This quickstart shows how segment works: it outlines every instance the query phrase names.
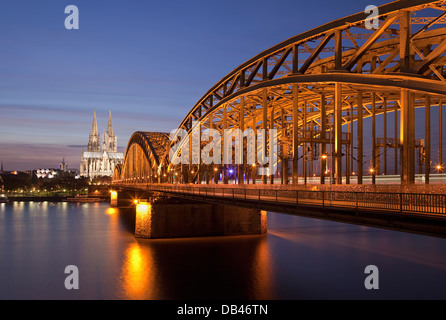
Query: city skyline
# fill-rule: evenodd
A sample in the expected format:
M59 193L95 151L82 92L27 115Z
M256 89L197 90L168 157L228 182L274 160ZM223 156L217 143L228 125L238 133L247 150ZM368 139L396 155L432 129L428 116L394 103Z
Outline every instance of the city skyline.
M78 167L83 146L87 145L93 110L97 112L99 131L105 130L108 111L112 112L119 143L119 150L124 151L128 140L133 132L139 130L169 132L176 127L199 98L223 76L239 65L268 47L323 23L364 10L370 1L344 1L337 3L327 1L308 3L304 11L299 1L224 1L173 1L161 3L135 1L130 5L124 1L109 1L106 6L97 2L79 1L72 3L48 0L36 2L18 1L8 2L0 14L0 41L4 43L0 51L2 76L0 80L0 159L7 170L30 170L41 167L53 167L64 157L71 167ZM71 3L79 7L80 30L68 30L64 28L65 7ZM375 5L383 4L387 1L375 1Z

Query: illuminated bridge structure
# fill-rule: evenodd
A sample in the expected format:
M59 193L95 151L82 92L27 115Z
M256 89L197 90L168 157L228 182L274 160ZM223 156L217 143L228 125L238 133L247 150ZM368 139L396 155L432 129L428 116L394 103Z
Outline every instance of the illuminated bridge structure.
M362 12L328 23L293 37L265 50L228 73L202 96L190 110L172 135L176 139L170 139L168 133L136 132L130 139L122 166L116 168L113 180L115 185L192 184L225 185L270 184L292 187L298 185L372 185L385 181L402 186L410 186L420 182L424 184L443 183L443 106L446 102L446 1L402 0L379 6L379 25L374 29L366 28L371 13ZM264 155L277 152L278 166L270 175L259 175L259 170L264 166L256 153L250 159L248 147L249 133L267 132L276 129L277 149L269 148L271 136L266 138L257 146ZM223 132L230 129L242 132L240 136L221 141L221 146L229 146L231 164L206 163L202 157L209 140L210 130L216 130L224 138ZM443 214L445 199L441 198L440 207ZM180 138L180 132L187 132L186 136ZM201 152L194 152L198 144Z
M125 153L125 157L123 163L116 166L113 175L113 181L122 181L143 182L151 181L149 182L161 181L160 175L162 166L163 157L168 151L170 142L169 139L169 134L156 132L147 132L137 131L131 136Z
M255 176L265 183L295 184L318 180L320 184L331 182L335 184L364 183L365 176L375 184L375 177L382 175L398 175L402 184L413 184L417 174L422 174L425 183L429 183L430 174L441 173L443 167L442 106L446 101L445 61L446 29L443 24L446 12L444 1L429 1L413 0L393 2L379 7L379 28L370 30L364 28L368 13L359 13L324 25L291 38L266 50L234 69L209 90L191 109L177 129L184 130L190 135L180 141L169 141L169 135L153 133L135 133L130 140L123 166L116 169L114 180L162 182L228 182L229 178L240 184L256 181ZM210 129L218 130L223 136L223 129L257 130L262 129L276 129L278 137L278 169L271 177L255 175L260 165L257 161L247 163L246 136L237 156L241 164L225 165L203 163L200 158L201 154L189 151L189 160L173 166L178 154L169 159L169 151L175 144L179 151L185 144L191 148Z

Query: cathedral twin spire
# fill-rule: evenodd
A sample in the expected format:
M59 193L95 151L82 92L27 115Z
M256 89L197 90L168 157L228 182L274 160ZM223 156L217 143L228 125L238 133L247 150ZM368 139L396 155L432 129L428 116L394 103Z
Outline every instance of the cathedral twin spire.
M109 118L108 123L107 134L110 136L114 136L113 131L112 124L111 111L109 111Z
M104 134L103 139L102 151L109 152L117 152L117 148L116 137L113 133L112 121L111 116L111 111L109 111L109 118L108 123L107 130ZM89 138L88 151L93 152L101 152L101 148L100 137L98 130L96 115L96 111L94 111L92 127Z
M96 111L94 111L93 120L92 129L89 136L88 149L89 152L100 152L100 137L98 131L96 116Z

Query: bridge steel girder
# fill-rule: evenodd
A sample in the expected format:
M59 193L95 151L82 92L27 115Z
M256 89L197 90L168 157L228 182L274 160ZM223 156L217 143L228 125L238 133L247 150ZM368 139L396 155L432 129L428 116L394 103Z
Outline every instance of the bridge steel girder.
M245 62L225 76L203 95L192 108L178 127L177 132L184 130L190 135L195 130L204 131L214 129L221 133L226 129L251 129L254 133L259 129L277 128L282 167L291 162L290 172L282 173L282 183L288 183L288 174L293 184L299 184L299 166L305 176L314 169L316 157L321 156L318 169L321 183L329 176L330 182L343 183L344 171L346 175L345 183L350 183L350 174L356 165L358 183L363 184L366 166L371 169L373 182L375 172L379 172L379 156L376 152L376 120L391 113L395 114L395 133L399 124L395 113L399 112L400 134L395 137L395 174L401 166L401 183L414 184L415 162L414 109L427 106L441 106L446 96L445 68L446 64L446 29L438 25L444 21L445 1L419 0L402 0L379 6L380 27L374 31L365 30L364 23L368 16L363 12L333 21L293 37L262 52ZM183 166L172 163L180 154L170 158L169 150L175 145L179 151L190 140L185 139L180 142L171 141L157 164L167 173L176 168L183 170ZM255 167L247 161L248 150L243 150L243 163L237 166L239 183L255 181ZM205 175L207 182L212 175L215 183L222 166L204 164L200 162L194 180L199 179L198 170ZM427 11L436 16L423 20L418 19ZM369 149L365 145L369 131L373 133ZM369 123L364 119L373 118L372 129L368 130ZM254 154L254 165L259 163ZM424 21L425 26L417 26ZM439 118L443 114L440 107ZM225 181L227 172L223 171ZM411 15L417 15L416 21Z
M324 100L327 99L325 117L333 116L335 101L346 102L341 103L339 121L334 132L339 134L336 139L339 151L344 146L353 143L352 138L343 138L347 133L342 131L342 126L358 121L358 130L362 128L360 120L390 112L400 111L401 99L400 93L403 88L417 97L417 102L413 104L413 108L426 107L421 98L428 94L433 104L438 104L446 92L445 84L406 76L387 76L348 74L326 74L324 75L297 75L271 81L247 88L240 92L241 96L235 94L227 98L208 110L209 115L215 115L213 125L221 132L225 127L221 125L222 121L215 120L222 108L226 109L227 126L235 128L239 125L236 115L240 112L241 98L245 101L243 108L252 111L246 114L244 122L256 124L256 129L264 128L265 115L263 106L266 89L270 104L268 107L272 112L266 114L265 124L274 123L281 126L278 140L298 156L292 157L294 170L292 176L296 176L299 154L298 150L306 140L299 134L304 125L304 103L310 103L317 107L317 111L307 112L306 123L321 125L323 120L320 114L321 92L324 92ZM337 183L341 183L342 177L342 150L336 160L340 169L335 170ZM277 110L283 109L289 116L286 122L282 123L280 113L274 113L273 108ZM206 129L208 122L206 113L199 121ZM287 131L290 136L283 137L283 132L295 126L297 122L297 131ZM318 143L330 146L329 138L320 139ZM311 138L316 142L321 134L320 130ZM409 154L402 153L402 159L408 159L413 152ZM336 99L336 86L342 90ZM324 133L329 137L331 128L329 127ZM363 173L359 165L358 176ZM350 112L354 113L347 117L345 112ZM414 133L413 127L407 129ZM357 107L362 103L362 109ZM376 167L375 163L369 167ZM374 104L374 95L377 100ZM296 140L298 143L289 143ZM410 174L414 176L413 169ZM334 149L334 155L338 154ZM253 119L263 119L258 121Z

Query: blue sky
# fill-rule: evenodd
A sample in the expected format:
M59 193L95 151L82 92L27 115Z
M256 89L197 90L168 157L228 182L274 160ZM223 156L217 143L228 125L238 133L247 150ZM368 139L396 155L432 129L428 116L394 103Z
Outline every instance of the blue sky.
M380 5L390 1L351 0L337 1L237 0L166 0L162 1L142 0L120 0L110 1L88 0L4 0L0 12L0 158L6 170L22 170L55 167L64 156L70 167L78 168L82 149L87 144L93 113L96 109L100 134L106 129L109 111L111 109L115 133L118 137L118 145L124 149L131 134L138 130L169 132L175 128L199 98L224 75L256 54L288 38L333 20L362 11L369 4ZM72 4L79 8L80 30L65 30L65 7Z

